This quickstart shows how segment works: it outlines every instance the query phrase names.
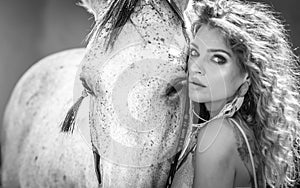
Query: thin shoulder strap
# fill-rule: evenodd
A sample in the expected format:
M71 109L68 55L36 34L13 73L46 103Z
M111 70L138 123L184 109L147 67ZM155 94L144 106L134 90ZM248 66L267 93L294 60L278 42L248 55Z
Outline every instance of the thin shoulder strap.
M254 160L252 155L252 151L248 140L246 135L244 131L241 127L233 118L228 118L231 120L232 120L241 133L245 140L249 153L250 159L252 166L253 175L254 181L254 187L257 188L258 188L256 173L255 169Z

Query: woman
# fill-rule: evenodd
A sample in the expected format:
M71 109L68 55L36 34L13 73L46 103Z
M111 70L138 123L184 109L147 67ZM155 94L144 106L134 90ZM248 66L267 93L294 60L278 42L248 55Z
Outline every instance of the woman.
M296 183L298 176L298 167L295 163L299 158L298 146L297 141L299 137L299 123L297 119L297 113L299 109L296 74L297 59L292 51L286 35L283 24L276 17L268 6L258 3L253 3L235 0L224 0L210 1L206 0L194 3L193 9L198 18L192 24L193 39L191 40L190 55L188 64L189 78L189 95L192 102L193 125L180 158L178 168L172 186L177 187L217 188L248 187L289 187ZM209 120L205 120L205 115L209 116Z

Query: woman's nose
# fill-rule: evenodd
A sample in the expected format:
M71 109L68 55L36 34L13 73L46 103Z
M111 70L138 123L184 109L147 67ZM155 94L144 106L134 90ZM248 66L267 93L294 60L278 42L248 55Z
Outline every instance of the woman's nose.
M189 60L188 69L190 75L197 74L201 74L199 75L204 76L205 74L205 72L203 67L204 66L200 65L199 61L198 63L192 60L190 62Z

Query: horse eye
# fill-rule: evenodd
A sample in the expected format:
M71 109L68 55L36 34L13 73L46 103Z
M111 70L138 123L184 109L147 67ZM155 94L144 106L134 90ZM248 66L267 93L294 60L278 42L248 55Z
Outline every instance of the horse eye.
M196 57L200 55L195 49L191 49L190 51L190 55Z
M93 94L92 90L90 88L87 83L85 79L81 78L80 79L81 81L83 86L87 91L89 94Z

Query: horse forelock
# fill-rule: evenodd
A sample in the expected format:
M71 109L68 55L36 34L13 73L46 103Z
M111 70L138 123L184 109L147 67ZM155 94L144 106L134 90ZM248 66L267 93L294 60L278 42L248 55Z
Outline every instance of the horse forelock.
M87 11L93 14L95 19L95 23L93 28L87 37L87 41L89 42L91 38L98 38L103 30L106 29L108 37L105 39L104 46L106 50L112 47L114 43L122 29L129 19L132 12L136 5L139 0L103 0L102 4L105 5L105 11L103 11L101 15L99 15L97 8L101 4L101 0L81 0L81 3L79 4L87 9ZM185 26L182 12L174 0L163 0L168 3L173 12L181 22L184 29ZM106 27L109 22L110 26Z
M99 5L101 0L79 0L81 1L77 4L80 6L84 7L89 13L93 14L94 18L95 17L97 16L97 12L96 8L98 3ZM165 0L171 4L171 6L173 9L174 11L174 5L176 5L179 7L177 8L176 6L175 10L179 8L179 9L181 8L179 4L178 6L178 0ZM104 4L108 4L107 0L102 0ZM178 12L179 11L175 11L177 15Z

